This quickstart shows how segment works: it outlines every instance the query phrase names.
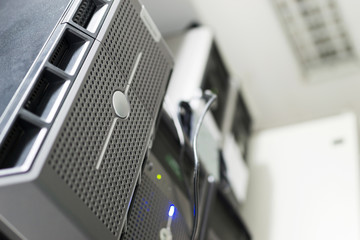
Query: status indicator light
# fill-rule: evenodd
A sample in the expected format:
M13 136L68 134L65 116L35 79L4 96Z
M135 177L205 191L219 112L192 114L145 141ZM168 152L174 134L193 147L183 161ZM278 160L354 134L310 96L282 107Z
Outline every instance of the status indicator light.
M159 235L160 233L160 240L172 240L173 238L171 230L171 225L173 216L175 212L175 206L172 204L171 203L168 213L168 220L166 228L165 227L161 229Z
M168 216L171 217L174 215L175 209L174 205L171 205L169 209Z
M162 179L162 175L161 174L157 174L157 179L160 180Z

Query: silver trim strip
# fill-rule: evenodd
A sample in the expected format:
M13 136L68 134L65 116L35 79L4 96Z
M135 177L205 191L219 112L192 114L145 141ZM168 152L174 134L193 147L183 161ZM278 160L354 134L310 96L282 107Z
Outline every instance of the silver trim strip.
M0 219L1 223L5 225L5 227L7 227L15 236L12 237L17 237L22 240L27 240L27 238L18 231L13 224L10 223L5 217L0 214Z
M127 96L127 93L129 89L134 77L139 64L142 56L142 52L140 52L137 57L135 61L135 63L132 69L128 82L126 88L125 93Z
M148 12L144 6L143 4L142 7L140 14L140 17L144 23L150 33L155 41L155 42L159 42L161 38L162 37L160 32L156 25L150 16Z
M113 121L110 129L105 142L101 152L100 156L96 165L96 170L99 170L100 167L105 154L107 148L111 137L115 127L116 123L118 119L119 118L114 118L114 120Z

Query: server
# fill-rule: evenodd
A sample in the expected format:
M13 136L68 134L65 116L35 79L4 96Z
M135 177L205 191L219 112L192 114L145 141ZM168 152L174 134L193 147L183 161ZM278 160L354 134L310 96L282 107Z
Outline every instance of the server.
M251 240L251 236L246 226L240 216L224 194L222 190L218 188L215 195L210 211L206 234L205 239L210 240Z
M226 104L225 114L223 128L223 136L232 135L238 146L240 148L241 154L246 162L248 143L249 139L251 135L252 125L252 118L249 109L248 109L246 100L243 94L244 94L239 84L240 80L238 78L232 77L230 81L230 85L231 85L227 99Z
M173 240L185 240L189 239L192 231L194 217L193 214L193 193L192 189L193 185L193 168L194 164L193 151L186 136L184 146L180 142L173 119L165 112L161 116L155 140L151 151L144 167L141 183L137 187L133 202L130 207L130 212L127 226L127 231L123 234L123 239L169 239L161 235L163 230L167 228L170 233ZM231 195L221 183L215 183L214 178L207 173L205 169L201 166L200 177L200 184L199 193L200 199L199 210L200 214L199 229L197 233L196 239L205 240L233 239L250 240L251 238L250 233L240 217L235 196ZM173 206L174 212L170 212Z
M194 167L194 159L193 150L186 136L183 146L180 142L174 121L164 110L160 120L159 125L153 145L145 166L142 180L136 191L134 203L143 201L145 196L154 195L148 202L152 207L144 214L150 221L139 221L139 217L144 216L138 214L138 207L131 206L129 222L137 223L132 225L133 229L128 231L127 239L144 239L137 234L143 232L150 233L146 239L158 239L160 231L167 226L168 218L169 206L173 205L176 209L172 220L170 229L173 239L190 239L192 232L194 217L193 177ZM212 199L214 184L213 178L209 176L205 169L201 166L199 177L199 208L195 211L199 211L199 229L195 239L202 239L203 233L207 222L209 211L209 207Z
M70 1L60 0L52 1L36 0L30 2L3 0L0 12L0 69L1 74L0 165L0 233L8 238L45 239L119 239L124 231L131 201L140 176L141 168L155 132L155 125L173 66L172 60L159 32L144 7L137 0L78 0Z

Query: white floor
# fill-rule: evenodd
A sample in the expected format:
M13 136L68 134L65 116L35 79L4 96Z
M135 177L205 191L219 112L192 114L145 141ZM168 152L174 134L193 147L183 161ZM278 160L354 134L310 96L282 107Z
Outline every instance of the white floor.
M360 216L360 189L357 123L355 115L351 113L344 114L324 119L260 132L254 136L251 142L249 159L250 177L247 202L242 206L241 211L244 219L250 229L254 240L336 240L340 239L353 240L359 240Z

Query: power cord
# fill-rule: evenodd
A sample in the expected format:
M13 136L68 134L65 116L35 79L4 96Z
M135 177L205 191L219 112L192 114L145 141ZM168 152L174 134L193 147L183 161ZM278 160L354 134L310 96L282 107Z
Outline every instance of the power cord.
M182 160L184 156L185 148L185 137L184 130L190 136L192 136L192 145L194 157L193 187L194 205L194 215L193 228L191 238L191 240L195 240L196 235L199 223L199 183L200 167L200 163L198 157L197 147L197 143L199 132L207 112L208 112L217 99L217 95L213 93L209 90L206 90L203 94L202 98L206 101L206 104L203 111L198 119L196 127L192 135L191 132L191 126L186 126L185 125L186 129L184 129L184 125L181 121L180 116L176 114L172 111L170 106L168 107L168 111L172 118L174 123L181 147L179 159L180 164L182 164ZM191 107L188 102L180 102L178 112L180 113L181 109L185 106ZM167 105L168 100L165 98L165 105ZM188 186L187 182L184 183ZM190 122L187 123L190 124Z
M183 160L185 153L185 138L183 126L180 119L180 116L174 112L169 103L169 99L165 96L164 104L166 107L166 109L172 120L174 124L179 141L180 145L180 152L178 162L180 166L180 170L183 177L185 190L186 190L189 200L192 201L191 194L189 190L190 186L190 183L188 182L184 172L184 165ZM181 112L180 108L179 106L178 112Z
M197 145L198 135L203 122L204 118L206 114L210 109L212 105L215 101L217 99L217 95L213 94L211 91L207 90L204 93L203 98L205 98L206 102L207 102L203 111L197 123L196 128L194 132L192 141L194 157L194 169L193 180L194 202L194 216L193 229L191 239L195 240L197 230L198 226L199 216L199 183L200 165L199 158L198 160Z

